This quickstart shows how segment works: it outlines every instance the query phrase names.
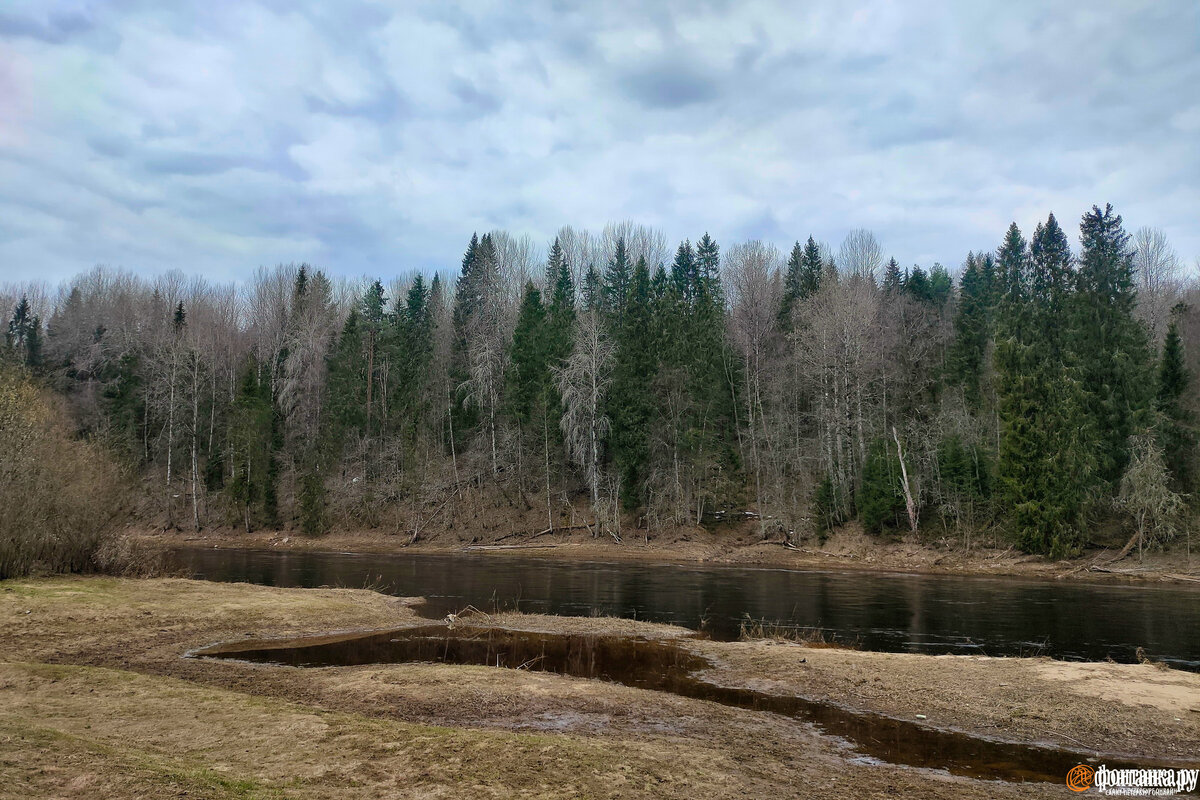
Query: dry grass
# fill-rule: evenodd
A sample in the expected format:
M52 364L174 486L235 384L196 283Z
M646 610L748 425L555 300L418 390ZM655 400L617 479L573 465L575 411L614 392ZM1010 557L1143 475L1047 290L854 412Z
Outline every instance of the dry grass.
M1074 664L1043 658L1005 658L854 651L768 639L733 643L696 642L694 647L717 661L726 682L820 698L907 719L923 714L929 723L1016 741L1050 741L1071 749L1086 748L1106 752L1169 759L1187 759L1200 750L1200 702L1200 674L1142 665L1107 663Z
M179 658L188 649L220 640L421 624L408 601L358 590L300 590L189 581L64 577L0 582L0 797L378 797L869 797L895 795L946 798L1045 796L1054 787L984 784L921 771L853 762L834 743L783 717L590 680L484 667L411 664L310 670ZM716 662L723 683L771 684L861 707L900 712L919 703L930 719L996 735L1025 734L1025 727L989 727L1007 696L995 687L1010 680L1011 661L943 658L815 649L788 643L687 641ZM615 619L570 619L500 615L490 623L541 630L671 637L683 630ZM1162 716L1110 704L1102 694L1107 678L1141 679L1141 674L1109 673L1109 667L1167 674L1153 668L1096 665L1099 669L1076 702L1093 717L1101 710L1134 730L1162 722ZM1091 729L1111 736L1114 723L1092 720L1087 727L1063 729L1083 739ZM953 718L936 703L973 696ZM1044 676L1037 679L1061 695L1072 683ZM1074 723L1053 709L1049 725ZM1186 693L1190 675L1170 674ZM1180 746L1195 746L1196 739L1182 736Z
M747 617L740 623L738 639L743 642L768 640L775 642L787 642L801 644L811 648L824 648L858 650L861 645L860 639L846 640L838 640L824 629L817 627L804 627L790 626L777 622L770 622L763 620L755 620Z

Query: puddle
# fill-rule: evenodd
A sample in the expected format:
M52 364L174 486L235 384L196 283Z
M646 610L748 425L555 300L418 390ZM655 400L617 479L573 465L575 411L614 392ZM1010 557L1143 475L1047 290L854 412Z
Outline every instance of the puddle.
M906 720L850 710L834 704L713 683L707 672L714 664L674 642L607 635L569 635L490 628L436 625L373 633L274 641L227 642L192 652L190 656L223 658L302 667L318 667L415 662L481 665L546 672L600 680L714 702L739 708L771 712L810 723L823 733L844 740L859 759L944 770L956 775L989 780L1063 782L1067 771L1078 763L1100 761L1092 754L1036 745L1007 743L954 731L940 730ZM1102 759L1111 768L1148 765Z

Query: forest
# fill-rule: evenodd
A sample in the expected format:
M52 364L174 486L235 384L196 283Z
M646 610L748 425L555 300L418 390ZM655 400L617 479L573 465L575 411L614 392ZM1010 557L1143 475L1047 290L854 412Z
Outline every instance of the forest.
M960 268L900 266L866 230L852 231L836 250L810 236L786 253L758 240L721 247L708 234L671 248L662 232L630 222L609 225L599 234L563 227L548 248L501 230L470 237L459 270L348 281L306 264L262 268L236 283L220 284L176 271L150 278L99 266L56 288L33 282L3 287L0 297L11 310L4 357L61 398L76 436L108 448L136 487L133 515L142 524L170 529L281 528L317 535L335 528L381 528L418 541L430 525L465 524L462 509L510 509L549 528L572 527L615 539L739 521L762 537L795 544L854 521L873 535L930 537L965 547L984 541L1057 557L1074 555L1103 536L1143 548L1165 543L1195 524L1200 288L1157 228L1129 233L1110 205L1081 215L1076 246L1052 213L1027 236L1013 223L993 250L967 253Z

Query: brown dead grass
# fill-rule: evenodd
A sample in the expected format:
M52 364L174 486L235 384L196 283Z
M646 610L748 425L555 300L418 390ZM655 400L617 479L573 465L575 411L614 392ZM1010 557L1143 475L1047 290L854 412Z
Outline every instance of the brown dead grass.
M732 644L700 642L693 645L718 663L722 681L819 698L908 719L924 714L927 724L970 731L1007 740L1051 742L1069 749L1085 748L1105 753L1175 760L1192 758L1200 747L1200 698L1200 674L1164 669L1150 664L1070 663L1041 658L1005 658L866 652L765 640Z
M1064 795L1057 787L985 784L924 771L859 763L805 725L786 718L595 681L482 667L417 664L305 669L179 658L188 650L217 640L418 625L411 602L359 590L307 590L173 580L58 578L0 582L0 797L436 797L854 797L907 796L971 798ZM823 650L759 642L725 644L699 641L687 643L721 662L720 670L748 684L770 682L863 707L900 713L921 706L932 722L1024 737L1027 728L989 728L998 696L993 687L1018 663ZM541 630L677 637L681 629L613 619L566 619L505 614L491 623ZM1081 707L1123 718L1131 729L1162 721L1139 706L1113 713L1104 697L1079 693ZM975 698L952 717L932 701L934 693ZM1175 675L1149 667L1128 677ZM1061 694L1066 680L1042 677Z

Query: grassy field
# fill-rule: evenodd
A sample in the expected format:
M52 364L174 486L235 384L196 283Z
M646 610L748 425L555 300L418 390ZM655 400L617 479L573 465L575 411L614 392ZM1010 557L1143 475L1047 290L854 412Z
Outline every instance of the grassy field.
M70 577L0 582L0 797L373 797L956 797L1069 796L1064 786L985 783L933 772L858 762L831 740L787 718L591 680L488 667L410 664L304 669L180 658L187 650L217 641L418 624L411 601L359 590L306 590L186 581ZM925 714L930 722L1015 739L1076 740L1098 749L1167 757L1200 751L1200 677L1143 665L1065 665L1043 660L949 658L819 649L781 642L696 643L728 681L776 686L896 715ZM681 630L622 620L505 616L489 623L524 628L679 636Z

